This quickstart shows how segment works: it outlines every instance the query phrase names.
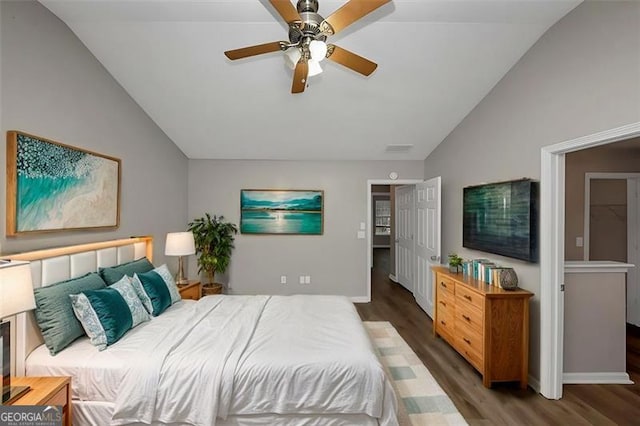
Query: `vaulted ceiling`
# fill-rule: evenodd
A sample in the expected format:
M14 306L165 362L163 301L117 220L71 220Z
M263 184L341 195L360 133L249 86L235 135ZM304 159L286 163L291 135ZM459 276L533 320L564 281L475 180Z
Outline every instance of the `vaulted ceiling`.
M42 4L63 20L120 84L190 159L309 159L316 160L370 159L424 159L462 120L525 53L554 24L582 0L442 0L394 0L329 40L377 63L379 68L368 78L328 61L323 62L324 73L310 79L305 94L291 95L292 71L286 66L281 52L230 62L222 52L255 44L287 39L287 27L267 0L41 0ZM327 17L347 1L320 0L320 15ZM389 145L411 145L406 149L389 149Z

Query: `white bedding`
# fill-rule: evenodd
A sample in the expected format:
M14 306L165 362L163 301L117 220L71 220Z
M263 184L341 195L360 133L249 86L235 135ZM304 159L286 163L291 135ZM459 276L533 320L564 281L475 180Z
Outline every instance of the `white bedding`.
M141 422L182 422L206 425L215 424L216 417L247 416L267 413L284 414L365 414L383 425L395 425L395 397L353 306L346 298L329 296L216 296L203 298L197 303L180 302L160 316L128 333L122 340L103 352L98 352L85 340L78 341L54 358L39 349L29 357L27 365L29 375L70 374L74 376L73 394L81 400L115 402L115 424ZM118 400L117 395L127 396Z

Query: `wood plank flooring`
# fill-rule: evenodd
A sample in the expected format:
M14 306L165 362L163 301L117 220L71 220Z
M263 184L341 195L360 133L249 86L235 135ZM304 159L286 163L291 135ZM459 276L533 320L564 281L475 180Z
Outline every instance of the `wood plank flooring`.
M491 389L483 388L481 376L463 358L441 339L433 336L431 319L418 307L410 293L388 279L388 272L380 267L374 267L372 274L372 303L355 304L362 320L390 321L424 363L470 425L640 425L640 385L565 385L563 399L556 401L548 400L530 389L521 391L516 384L497 384ZM634 383L640 382L640 330L631 326L628 335L628 370ZM374 265L386 266L384 262L374 262ZM374 256L383 255L383 251L378 251Z

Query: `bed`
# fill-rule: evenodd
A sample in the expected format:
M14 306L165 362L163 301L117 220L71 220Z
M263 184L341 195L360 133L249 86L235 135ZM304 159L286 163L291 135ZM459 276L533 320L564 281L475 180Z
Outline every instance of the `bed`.
M79 338L53 357L43 343L32 313L20 315L16 320L16 373L34 376L63 375L72 376L74 423L82 425L175 424L211 425L397 425L395 395L353 305L347 298L335 296L206 296L198 301L185 300L173 304L162 314L130 330L116 343L99 352L86 337ZM31 261L35 289L106 267L152 256L152 238L143 237L19 254L11 258Z

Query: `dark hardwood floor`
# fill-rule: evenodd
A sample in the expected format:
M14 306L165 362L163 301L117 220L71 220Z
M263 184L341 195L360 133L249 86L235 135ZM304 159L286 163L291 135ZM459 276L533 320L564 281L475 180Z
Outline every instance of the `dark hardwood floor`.
M640 365L640 331L634 327L628 327L628 370L635 385L565 385L563 399L556 401L548 400L530 389L521 391L516 384L499 384L490 389L483 388L481 376L463 358L441 339L433 336L431 319L417 306L411 293L389 280L387 271L374 266L372 273L372 303L355 304L362 320L390 321L424 363L470 425L640 425ZM374 257L383 254L374 252Z

